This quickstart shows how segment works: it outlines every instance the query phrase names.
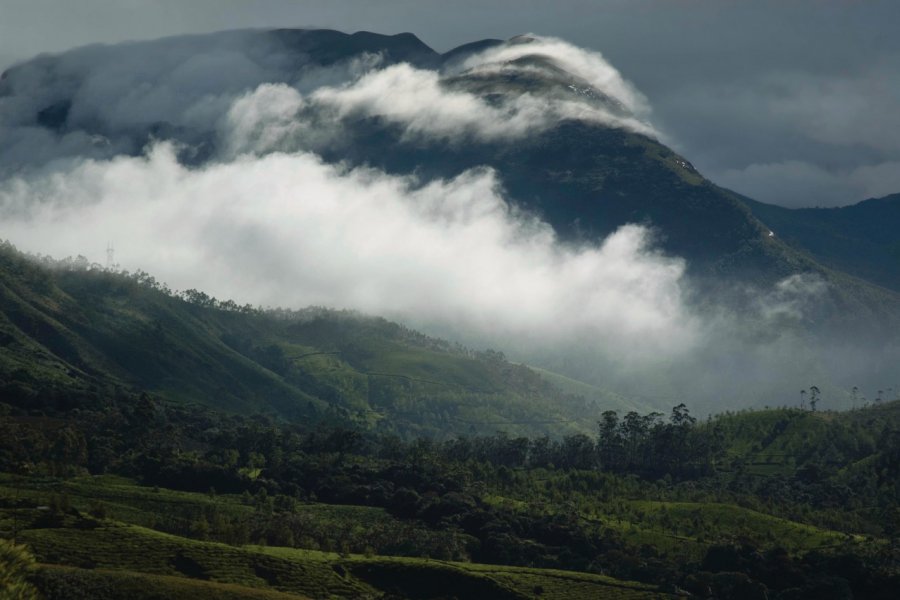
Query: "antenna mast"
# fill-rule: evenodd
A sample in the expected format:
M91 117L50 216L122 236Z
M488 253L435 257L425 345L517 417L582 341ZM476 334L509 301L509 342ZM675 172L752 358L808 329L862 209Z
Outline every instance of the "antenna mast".
M114 255L114 248L111 242L108 242L106 253L107 257L106 262L106 270L113 270L115 266Z

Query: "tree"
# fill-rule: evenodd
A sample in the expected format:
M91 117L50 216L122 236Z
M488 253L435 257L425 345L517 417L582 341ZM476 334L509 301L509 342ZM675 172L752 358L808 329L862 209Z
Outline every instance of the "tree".
M619 420L617 412L612 410L608 410L602 413L602 417L598 424L599 429L598 446L601 463L607 469L620 466L622 456L623 445L621 435L619 431Z
M816 405L819 400L820 392L819 388L814 385L809 388L810 400L810 406L812 411L815 412L816 410Z
M39 592L29 581L29 577L35 568L35 559L24 546L14 544L6 540L0 539L0 598L11 600L36 600L42 597Z
M696 419L690 415L687 406L683 403L673 407L669 422L678 427L688 427L692 426L696 423Z

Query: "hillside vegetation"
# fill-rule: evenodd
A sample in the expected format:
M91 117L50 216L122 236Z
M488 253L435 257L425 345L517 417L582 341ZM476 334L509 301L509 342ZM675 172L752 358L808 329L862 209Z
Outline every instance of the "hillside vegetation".
M353 313L312 308L301 311L265 310L217 300L193 289L176 295L145 273L123 274L104 270L81 259L61 261L27 258L8 245L0 249L0 386L6 402L26 411L48 404L95 404L115 396L146 392L184 405L194 403L229 412L328 422L354 422L360 426L409 434L434 434L490 432L500 425L521 433L589 431L601 409L634 409L626 399L591 386L561 389L555 378L509 362L497 351L478 352L426 336L386 320Z
M683 591L720 598L817 598L840 597L891 598L898 580L900 401L844 413L783 409L727 414L699 424L681 404L670 415L604 412L593 435L572 434L560 439L496 436L403 440L393 434L223 414L161 401L144 394L101 407L44 408L42 417L8 410L0 434L0 535L26 543L43 567L30 579L52 597L121 597L122 590L142 588L149 596L192 595L290 593L312 598L469 598L653 598Z

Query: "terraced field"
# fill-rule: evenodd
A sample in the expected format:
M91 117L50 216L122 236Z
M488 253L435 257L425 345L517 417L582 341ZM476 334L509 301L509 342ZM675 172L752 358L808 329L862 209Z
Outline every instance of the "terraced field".
M817 548L833 546L847 540L848 535L768 515L749 509L727 504L711 503L634 501L629 504L638 512L644 531L655 531L657 536L661 533L674 543L681 545L701 542L746 540L761 548L780 545L790 552L808 551Z
M97 569L82 569L52 565L43 565L38 572L37 578L47 600L72 600L73 590L77 589L83 598L102 598L108 600L160 599L175 600L305 600L304 596L264 589L177 577L154 575L124 571Z
M402 598L492 598L513 600L536 597L563 600L598 598L633 600L670 597L647 585L620 581L597 575L551 570L482 565L397 557L370 557L277 547L235 546L184 539L135 526L107 521L99 523L68 518L63 527L42 528L32 519L24 518L27 528L19 534L19 541L26 543L45 566L41 576L50 590L65 590L74 585L89 597L106 598L190 597L309 598L371 598L386 593Z
M0 532L16 530L18 541L27 545L41 564L38 579L49 600L79 598L142 600L148 598L250 598L257 599L304 598L377 598L386 594L395 598L491 598L515 600L530 598L569 600L603 598L634 600L669 597L652 586L590 574L554 570L485 565L415 558L334 553L282 547L240 546L190 539L157 531L138 524L152 521L155 514L215 506L238 512L253 510L235 496L215 496L141 487L126 479L106 476L77 478L66 481L51 478L20 480L5 475L0 482ZM315 512L315 519L338 523L354 521L364 527L366 520L392 518L379 509L318 504L299 506L298 510ZM82 511L102 501L110 518L89 517ZM44 504L64 494L71 508L60 510Z

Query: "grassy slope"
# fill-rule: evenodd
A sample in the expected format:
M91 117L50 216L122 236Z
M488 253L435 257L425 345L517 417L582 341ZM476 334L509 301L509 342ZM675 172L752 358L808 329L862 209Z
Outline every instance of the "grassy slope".
M255 508L245 503L243 498L233 495L210 496L161 488L147 488L122 477L110 476L78 477L66 480L34 477L25 480L0 473L0 500L16 498L33 506L52 503L54 498L65 497L71 507L85 514L100 505L108 518L150 529L165 530L172 527L186 528L203 514L205 519L212 514L221 520L240 519L251 522ZM406 522L392 516L384 509L375 507L318 503L298 503L293 510L293 515L304 522L308 538L299 542L317 547L316 539L331 541L334 549L344 542L353 547L360 549L389 537L393 539L386 547L399 554L406 552L404 540L412 536L420 540L427 538L448 545L464 545L464 536L455 531L438 531L427 529L424 525ZM12 514L0 512L0 532L12 530Z
M834 445L849 454L860 448L874 448L880 432L875 430L872 424L878 421L883 421L881 426L900 427L900 402L894 401L866 409L838 413L829 411L814 412L795 409L778 409L730 414L718 417L711 426L724 428L729 445L727 450L732 456L745 459L751 473L765 475L793 473L793 465L805 459L815 450L827 450L830 445Z
M0 500L6 507L14 496L33 508L18 509L20 540L28 544L41 562L49 564L43 577L51 582L68 576L82 589L128 590L143 587L148 595L132 597L211 597L242 593L242 588L252 588L253 597L278 597L267 592L277 591L317 598L359 598L375 592L391 592L403 597L439 597L439 593L464 597L532 598L536 589L543 589L542 597L575 600L582 598L609 598L634 599L660 597L653 587L596 575L554 570L471 564L415 558L352 555L291 548L228 545L183 538L129 523L148 523L158 511L177 511L179 506L209 507L212 503L231 511L251 510L235 498L142 488L123 478L105 476L76 478L68 481L30 479L17 493L10 477L4 476L0 490ZM749 540L760 548L783 547L794 553L838 545L849 539L846 535L775 517L733 505L714 503L636 501L615 502L621 507L593 515L592 521L619 532L631 545L653 547L659 552L692 560L701 559L705 545L716 540ZM44 521L46 514L32 507L64 491L76 509L101 499L114 520L68 516L51 526ZM317 504L298 508L315 510L318 517L334 519L335 528L343 518L361 522L374 509ZM11 529L11 509L0 509L0 529ZM120 598L111 592L97 597Z
M543 369L531 366L530 368L541 375L541 377L565 392L594 400L606 410L613 410L621 412L635 411L642 413L652 412L653 407L637 399L626 397L585 382Z
M36 579L47 600L72 600L74 589L82 597L97 600L207 600L303 600L309 597L293 593L279 592L274 590L253 588L239 585L199 580L173 576L155 575L122 570L96 569L84 569L54 565L41 565Z
M607 395L576 398L564 392L526 368L474 355L383 320L330 311L312 311L290 318L201 307L115 274L93 271L52 271L27 260L9 247L0 250L0 384L8 397L59 397L71 402L110 397L117 390L146 390L176 402L198 402L222 410L246 413L268 413L291 419L321 416L336 408L340 417L369 427L381 423L402 432L416 434L490 432L505 424L516 435L592 431L596 415L605 407L620 408L624 400Z
M19 516L25 527L18 539L27 544L44 565L40 576L44 589L76 589L89 598L226 597L281 598L278 592L314 598L363 598L387 592L402 598L481 597L516 599L534 597L535 589L543 589L541 597L564 600L603 598L634 600L666 597L651 586L597 575L551 570L482 565L400 557L370 557L288 548L247 546L239 547L187 539L112 520L88 521L67 516L63 527L47 527L39 525L40 513L33 509L20 509Z
M207 579L214 582L307 595L316 598L361 598L380 592L390 592L403 597L485 597L515 599L532 597L535 586L543 586L547 598L592 598L603 597L628 599L653 598L658 596L653 586L614 580L607 577L560 571L477 565L410 558L368 557L273 547L233 547L170 536L131 526L109 525L88 532L75 529L27 530L22 537L41 560L53 559L102 569L149 573L159 576Z
M759 548L769 548L779 545L794 554L819 548L833 547L847 540L848 535L776 517L752 510L728 504L716 503L633 501L627 507L633 521L610 521L610 525L617 529L632 543L638 545L647 544L667 552L697 560L701 559L707 543L712 540L725 541L747 541Z

